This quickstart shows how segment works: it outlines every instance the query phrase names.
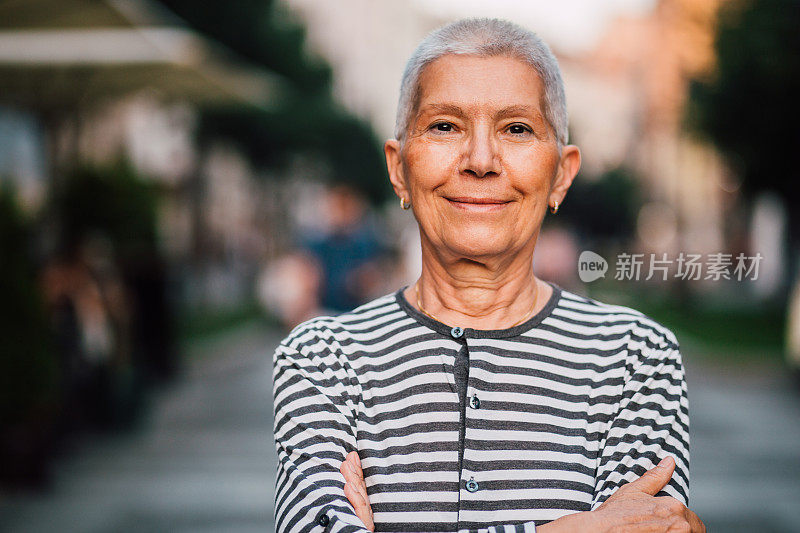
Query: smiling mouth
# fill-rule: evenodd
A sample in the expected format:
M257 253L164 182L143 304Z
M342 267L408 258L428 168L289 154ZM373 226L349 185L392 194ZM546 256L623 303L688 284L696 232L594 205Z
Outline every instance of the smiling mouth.
M488 212L503 209L511 201L489 198L457 197L444 197L452 205L457 208L473 212Z

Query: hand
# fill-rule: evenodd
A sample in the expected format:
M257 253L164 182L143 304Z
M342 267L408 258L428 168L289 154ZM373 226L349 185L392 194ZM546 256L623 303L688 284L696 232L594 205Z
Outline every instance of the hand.
M703 533L707 530L697 515L674 498L668 496L654 497L671 479L675 466L674 458L668 456L655 467L648 471L638 479L622 486L594 511L590 512L596 525L591 531L606 532L674 532Z
M344 492L356 513L369 531L374 531L374 526L373 515L369 501L360 461L360 459L357 452L353 451L348 454L345 460L340 467L340 471L344 477L346 482L344 488Z

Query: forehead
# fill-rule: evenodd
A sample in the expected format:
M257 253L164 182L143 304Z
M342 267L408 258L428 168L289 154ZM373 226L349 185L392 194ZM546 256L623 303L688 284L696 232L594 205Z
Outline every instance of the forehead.
M417 112L423 112L430 104L446 104L455 105L465 110L487 111L515 106L524 106L542 114L543 104L544 88L540 75L532 66L516 58L505 56L480 57L478 56L449 54L438 58L427 66L420 75L417 105Z

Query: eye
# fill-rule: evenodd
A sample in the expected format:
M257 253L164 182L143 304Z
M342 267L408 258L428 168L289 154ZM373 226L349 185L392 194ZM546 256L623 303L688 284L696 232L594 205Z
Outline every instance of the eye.
M435 133L449 133L455 131L455 127L452 123L446 122L438 122L433 124L429 129Z
M524 124L518 123L514 123L516 124L512 124L507 128L508 132L514 135L520 136L529 134L533 132L531 128Z

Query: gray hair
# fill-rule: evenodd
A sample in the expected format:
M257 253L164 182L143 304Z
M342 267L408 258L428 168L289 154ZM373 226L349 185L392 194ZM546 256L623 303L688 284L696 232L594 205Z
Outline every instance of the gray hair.
M407 62L402 79L395 128L395 137L402 142L420 98L419 78L425 67L440 57L449 54L475 55L480 57L509 56L525 62L536 70L544 83L544 115L555 132L559 147L567 143L568 137L566 101L563 82L557 61L550 49L536 34L509 21L486 18L469 18L450 23L432 32L421 42Z

